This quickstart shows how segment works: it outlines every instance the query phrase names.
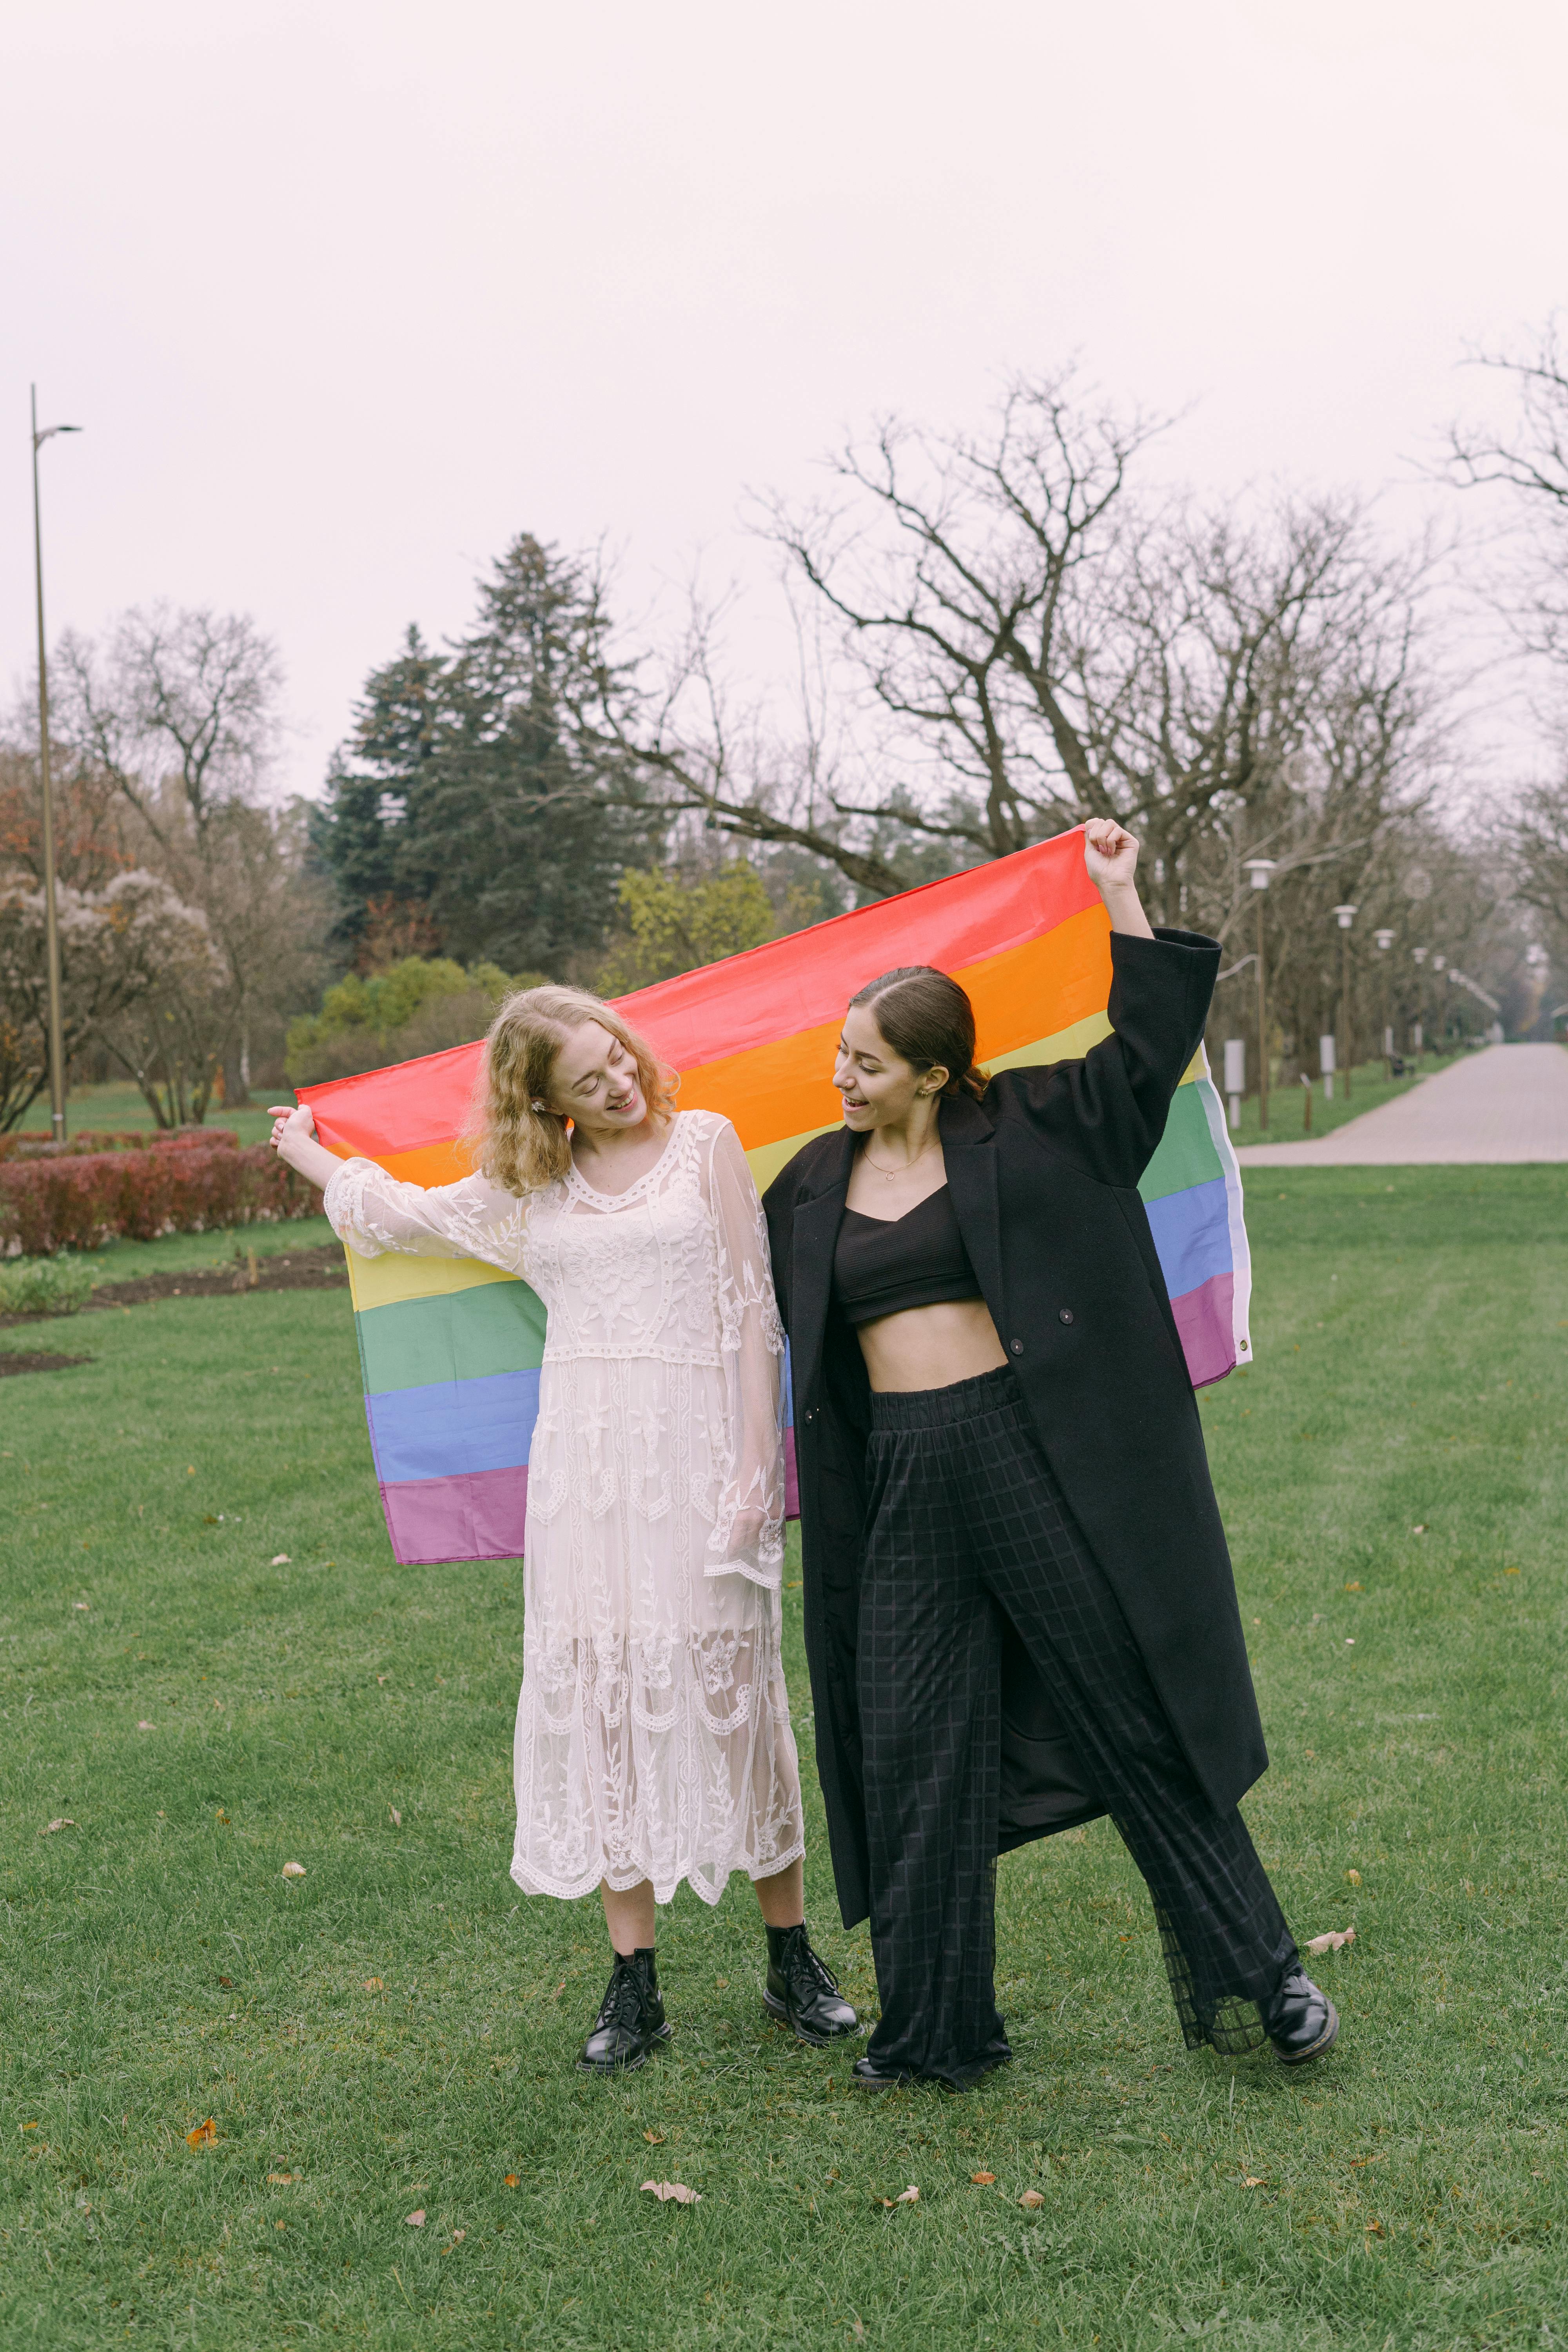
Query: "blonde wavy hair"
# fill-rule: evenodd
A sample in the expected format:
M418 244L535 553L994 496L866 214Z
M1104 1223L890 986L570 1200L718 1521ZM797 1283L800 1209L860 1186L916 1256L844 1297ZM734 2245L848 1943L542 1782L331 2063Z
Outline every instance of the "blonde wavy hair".
M488 1033L468 1142L473 1158L487 1178L520 1196L563 1177L571 1165L570 1120L565 1115L534 1108L535 1101L547 1100L556 1058L573 1031L595 1022L614 1036L633 1057L644 1098L652 1116L666 1120L674 1112L676 1080L642 1037L609 1005L584 990L545 984L513 993L502 1003Z

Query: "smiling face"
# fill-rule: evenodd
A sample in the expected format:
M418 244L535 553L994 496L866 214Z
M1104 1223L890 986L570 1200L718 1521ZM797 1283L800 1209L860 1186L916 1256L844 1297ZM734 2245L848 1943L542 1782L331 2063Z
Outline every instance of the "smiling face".
M569 1031L557 1055L552 1071L548 1101L550 1108L569 1118L586 1135L607 1137L637 1127L649 1115L633 1054L596 1021L586 1021Z
M846 1015L836 1060L834 1083L841 1094L845 1124L854 1132L868 1133L880 1127L903 1125L916 1103L938 1094L950 1074L939 1066L919 1070L891 1051L875 1021L874 1005L854 1005Z

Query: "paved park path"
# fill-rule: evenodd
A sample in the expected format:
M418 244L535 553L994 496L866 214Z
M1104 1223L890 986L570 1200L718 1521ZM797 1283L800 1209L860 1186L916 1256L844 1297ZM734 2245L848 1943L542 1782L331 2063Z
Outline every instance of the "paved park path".
M1249 1146L1237 1151L1244 1166L1450 1164L1568 1161L1568 1049L1552 1044L1497 1045L1417 1083L1410 1090L1320 1139Z

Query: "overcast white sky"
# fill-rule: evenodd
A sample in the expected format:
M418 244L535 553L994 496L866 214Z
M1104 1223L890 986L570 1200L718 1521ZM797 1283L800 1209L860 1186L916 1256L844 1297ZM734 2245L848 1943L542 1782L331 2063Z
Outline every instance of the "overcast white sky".
M532 0L258 0L240 10L188 0L0 0L0 677L24 678L33 659L26 388L37 378L43 417L88 428L45 451L48 625L94 631L123 605L159 598L248 610L281 644L296 730L284 782L313 792L364 674L416 617L436 636L465 622L475 570L522 527L574 546L606 535L626 551L629 593L686 570L699 547L717 574L766 571L736 527L746 486L806 487L818 451L880 409L955 423L976 418L1003 373L1080 357L1107 391L1157 406L1197 404L1161 461L1209 490L1265 475L1380 489L1401 482L1474 385L1455 372L1467 342L1518 340L1563 299L1568 8L1548 0L1317 0L1310 9L1206 0L796 1L787 9L697 0L544 8ZM1413 520L1430 491L1394 488L1391 513Z

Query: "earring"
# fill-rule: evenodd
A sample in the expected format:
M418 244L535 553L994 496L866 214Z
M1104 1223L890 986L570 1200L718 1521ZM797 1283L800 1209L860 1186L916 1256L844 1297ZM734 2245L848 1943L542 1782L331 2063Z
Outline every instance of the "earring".
M542 1101L535 1099L531 1101L531 1108L537 1113L545 1113L547 1107Z

